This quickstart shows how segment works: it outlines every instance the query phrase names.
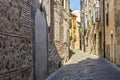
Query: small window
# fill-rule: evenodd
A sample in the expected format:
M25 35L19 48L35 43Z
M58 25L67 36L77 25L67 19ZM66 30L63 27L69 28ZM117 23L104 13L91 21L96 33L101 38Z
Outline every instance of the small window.
M107 12L106 17L106 25L109 25L109 14Z
M94 41L96 45L96 34L94 34Z
M106 19L106 25L109 25L109 4L107 4L107 8Z
M64 0L62 0L62 6L64 6Z

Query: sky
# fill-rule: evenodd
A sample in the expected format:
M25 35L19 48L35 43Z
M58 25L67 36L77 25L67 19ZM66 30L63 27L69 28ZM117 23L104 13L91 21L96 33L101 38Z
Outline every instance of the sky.
M80 10L80 0L70 0L70 8L73 10Z

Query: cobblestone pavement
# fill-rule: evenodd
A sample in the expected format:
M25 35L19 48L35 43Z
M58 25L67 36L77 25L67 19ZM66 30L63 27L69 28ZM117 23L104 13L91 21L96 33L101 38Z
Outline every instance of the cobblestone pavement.
M77 51L71 58L68 63L61 68L50 76L47 80L120 80L120 71L118 67L116 67L116 66L105 59L97 57L97 56L92 55L83 53L79 51Z

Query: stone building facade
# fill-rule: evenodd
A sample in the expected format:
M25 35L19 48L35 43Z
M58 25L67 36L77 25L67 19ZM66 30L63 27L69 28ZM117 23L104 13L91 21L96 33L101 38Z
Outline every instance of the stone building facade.
M67 62L69 58L69 24L70 26L69 22L70 20L69 5L69 0L46 0L46 10L47 14L48 30L48 36L49 34L48 40L49 52L48 56L49 54L48 60L49 58L48 62L49 68L49 74L53 72L57 69L63 64Z
M120 6L119 5L120 5L120 1L119 0L90 0L90 2L88 3L88 0L86 1L85 0L81 0L82 2L81 1L82 9L81 9L82 12L81 12L81 15L84 16L81 18L83 23L82 25L83 27L86 27L87 24L88 24L88 27L90 26L90 28L87 29L86 31L85 28L83 28L84 29L84 33L85 33L84 37L83 37L85 41L85 48L86 50L85 51L89 53L92 53L98 55L98 56L106 57L108 59L112 62L118 65L120 65L120 53L119 53L119 48L120 48L119 42L120 41L119 38L120 38L120 36L119 36L120 34L119 34L119 14L120 14L119 10L120 11L120 8L119 8ZM92 10L94 9L94 13L91 14L95 16L95 21L92 20L92 18L91 19L90 18L88 19L88 18L86 18L86 14L88 14L89 12L91 12L91 8ZM97 15L97 13L96 10L99 10L99 15ZM94 24L89 24L90 23L94 22ZM97 22L96 19L100 19ZM90 2L92 2L91 4ZM92 22L90 22L92 20ZM88 11L85 11L88 10ZM89 22L89 23L86 22ZM96 2L96 1L98 1ZM97 7L95 8L95 7ZM97 17L97 16L99 16ZM100 17L98 18L98 17ZM93 41L91 42L91 41ZM93 2L92 1L93 1ZM90 14L89 14L90 15ZM87 16L88 16L88 15ZM90 16L91 17L91 16ZM105 19L104 19L105 18ZM105 51L105 52L104 51Z
M70 49L76 49L80 50L80 44L81 46L80 41L80 11L72 11L71 14L71 23L70 36Z
M84 33L83 38L84 38L83 41L84 39L83 43L84 42L83 46L83 50L88 53L97 54L95 55L102 56L103 58L104 54L104 32L103 17L103 0L82 0L81 5L82 5L81 14L81 20L82 18L81 22L82 26L81 26L83 29L83 35Z
M0 80L45 80L45 77L47 77L47 35L46 33L47 29L45 17L45 12L44 7L40 6L41 5L39 1L40 0L0 0ZM44 35L39 35L42 33ZM44 60L44 64L43 62L40 62ZM44 33L41 32L44 31ZM42 44L42 48L41 46ZM42 40L43 39L45 40Z
M106 40L106 56L109 60L118 65L120 65L120 55L119 51L120 47L120 33L119 35L120 31L119 32L120 28L119 25L120 27L120 15L119 17L120 11L120 1L118 0L113 1L115 0L106 0L105 3L105 26L106 30L105 28L106 36L105 34Z

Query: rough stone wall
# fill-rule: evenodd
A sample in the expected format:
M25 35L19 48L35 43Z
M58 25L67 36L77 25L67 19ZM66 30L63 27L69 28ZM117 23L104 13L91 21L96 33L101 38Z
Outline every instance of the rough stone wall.
M54 43L50 43L52 44L49 44L49 52L48 57L49 55L48 60L48 67L49 75L54 72L61 67L61 60L59 55L58 54L56 47Z
M60 34L56 36L58 36L58 39L55 39L55 44L57 48L58 52L59 55L62 61L62 65L63 64L68 61L69 55L69 31L68 33L69 29L69 25L70 27L69 22L70 14L69 16L70 13L65 10L61 4L62 3L57 2L58 6L57 8L56 6L56 14L59 16L55 16L55 20L56 26L54 27L58 27L57 26L59 27L54 30L58 30L56 29L60 30L58 31L59 33L57 34Z
M49 74L50 74L58 69L62 64L62 62L67 61L65 61L65 57L68 57L69 55L68 56L69 52L68 45L65 46L64 41L67 43L69 43L69 39L68 34L69 36L68 32L69 33L68 31L69 27L69 20L68 22L69 16L68 17L69 13L66 13L68 12L64 10L63 12L63 5L62 7L61 2L60 0L56 1L58 0L46 0L46 6L47 16L48 28L49 26L49 31L48 36L49 34L48 41L48 47L49 51L48 56L48 64ZM64 55L64 57L62 56L60 55ZM67 39L66 37L67 35Z
M53 40L54 36L54 15L55 17L54 10L54 4L55 4L54 0L46 0L46 5L45 3L47 18L48 32L48 75L49 75L57 70L61 65L61 60L58 54L58 53L57 49Z
M55 14L54 19L55 17L54 24L55 24L54 29L56 33L53 34L55 34L54 41L59 55L61 59L62 63L63 64L68 61L69 55L69 31L68 33L69 29L69 19L70 17L69 12L66 11L66 9L64 9L61 3L57 1L56 0L57 7L55 7Z
M61 60L61 63L64 64L69 60L69 44L67 43L65 43L57 41L56 40L55 44L57 48L57 50Z
M33 64L32 55L32 34L31 17L31 4L30 6L31 0L0 0L0 80L32 80L32 72L33 72L32 68Z

